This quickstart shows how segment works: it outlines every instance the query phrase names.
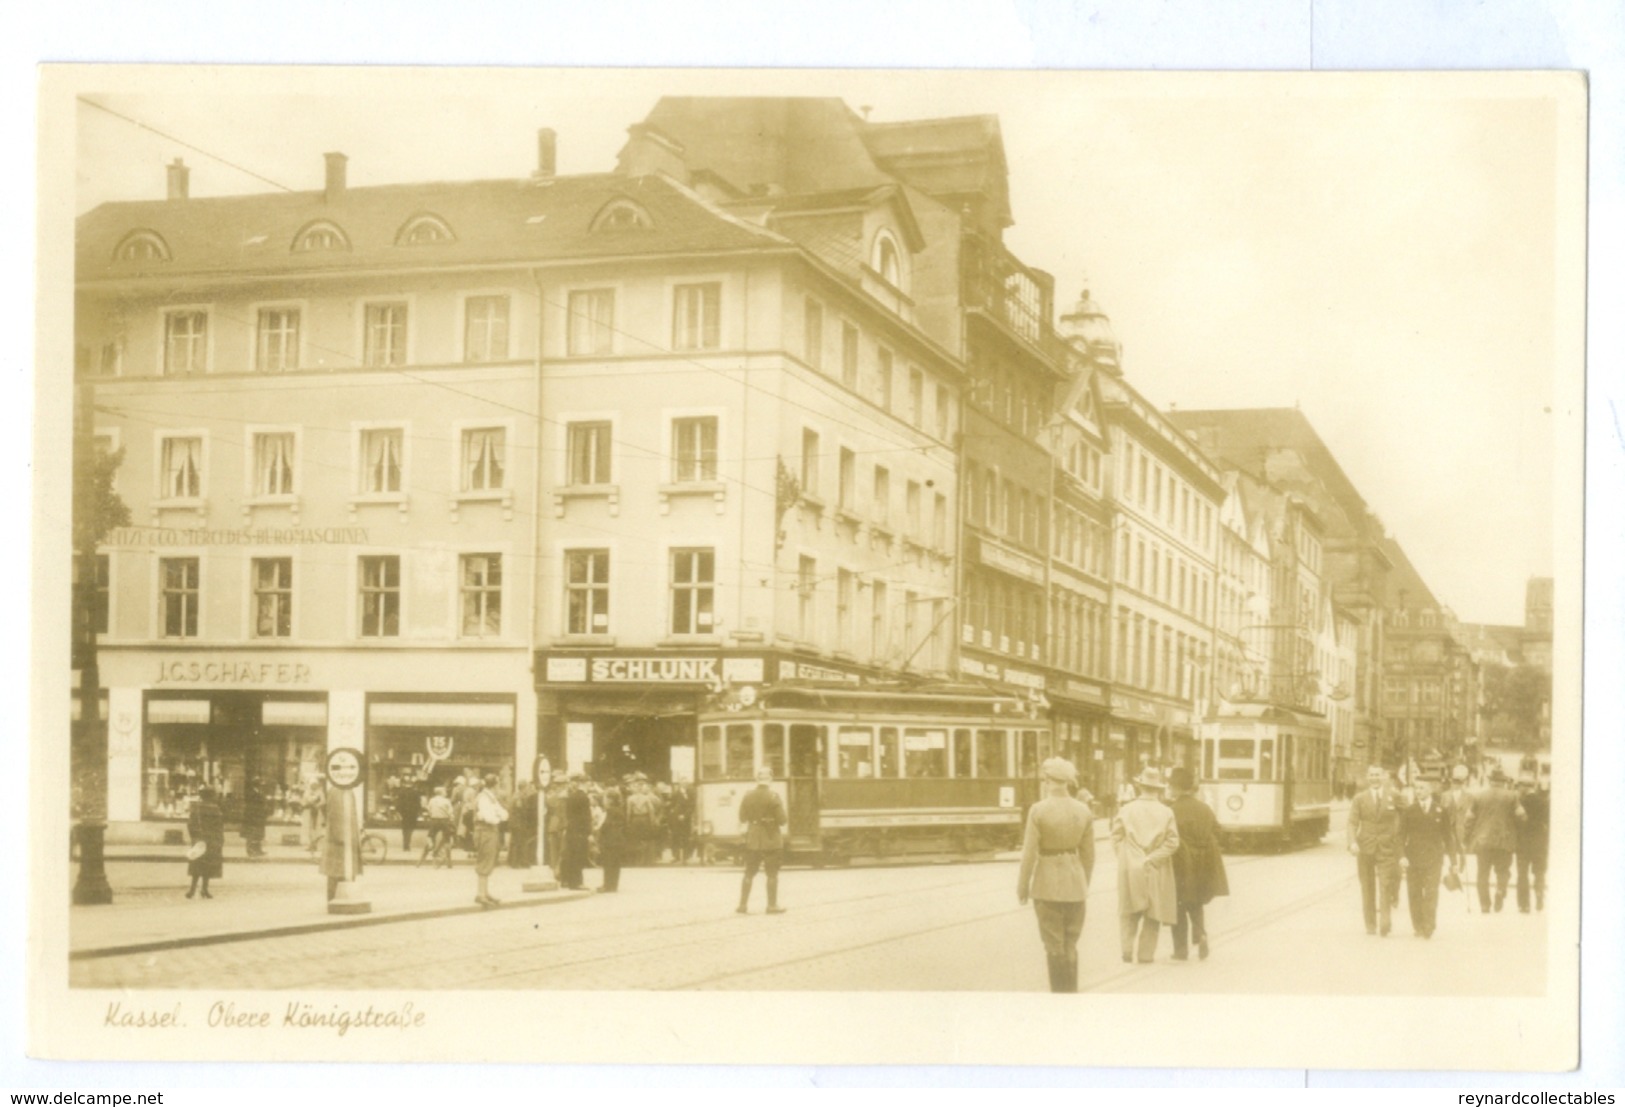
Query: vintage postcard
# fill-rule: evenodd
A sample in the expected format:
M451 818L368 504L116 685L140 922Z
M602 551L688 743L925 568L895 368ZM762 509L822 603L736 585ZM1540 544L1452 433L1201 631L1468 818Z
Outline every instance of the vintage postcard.
M1580 659L1586 84L1576 73L1094 74L1084 72L512 70L60 66L43 72L31 856L31 1052L48 1058L947 1064L1568 1070L1578 1058Z

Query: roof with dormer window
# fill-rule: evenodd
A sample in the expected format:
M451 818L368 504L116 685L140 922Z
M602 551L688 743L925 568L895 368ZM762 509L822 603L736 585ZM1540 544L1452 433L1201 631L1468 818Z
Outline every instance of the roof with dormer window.
M127 280L157 271L157 258L114 262L115 247L135 230L164 241L171 259L161 265L165 277L378 270L727 251L790 245L784 236L719 209L668 177L597 174L572 177L353 187L329 202L322 191L106 203L78 218L75 274L80 282ZM651 226L636 236L593 233L594 218L619 197L646 211ZM424 251L396 245L402 231L430 215L454 235ZM323 224L343 231L349 250L290 250L298 237Z

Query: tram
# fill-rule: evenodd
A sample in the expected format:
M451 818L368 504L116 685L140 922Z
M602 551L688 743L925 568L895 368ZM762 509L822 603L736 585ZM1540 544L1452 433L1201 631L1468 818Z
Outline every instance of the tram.
M771 687L750 705L700 715L696 788L698 838L707 860L731 859L743 851L743 830L737 819L739 801L752 787L757 766L769 766L788 815L786 859L819 865L847 863L850 859L937 856L965 857L1020 847L1023 811L1036 799L1038 763L1049 745L1048 728L1026 717L1024 701L961 685L928 689L881 689L786 683Z
M1294 848L1319 842L1329 830L1331 796L1329 731L1323 718L1267 704L1235 704L1201 727L1201 796L1217 815L1221 845L1226 848L1251 847Z

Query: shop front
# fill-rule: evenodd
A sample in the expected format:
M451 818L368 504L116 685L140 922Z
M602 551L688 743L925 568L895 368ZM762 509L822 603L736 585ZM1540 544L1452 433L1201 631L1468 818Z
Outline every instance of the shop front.
M1195 768L1195 741L1191 712L1186 708L1115 690L1110 695L1111 712L1108 734L1109 746L1120 764L1117 776L1119 794L1126 795L1126 783L1132 781L1144 767L1151 766L1166 772L1175 767Z
M117 834L135 825L183 822L199 790L208 785L219 795L227 824L238 826L251 782L262 796L268 824L294 826L300 819L299 796L307 782L321 780L328 751L346 746L364 751L368 770L359 794L369 820L393 820L384 799L405 775L426 773L435 781L473 771L514 777L516 764L528 766L534 753L534 711L526 651L346 650L278 651L163 651L112 647L102 650L101 670L108 703L108 814ZM152 837L131 830L132 841Z
M1051 706L1051 724L1056 755L1071 761L1078 768L1081 787L1089 792L1097 804L1114 799L1119 783L1108 755L1110 748L1108 737L1110 721L1109 700L1107 689L1095 682L1051 674L1046 694Z

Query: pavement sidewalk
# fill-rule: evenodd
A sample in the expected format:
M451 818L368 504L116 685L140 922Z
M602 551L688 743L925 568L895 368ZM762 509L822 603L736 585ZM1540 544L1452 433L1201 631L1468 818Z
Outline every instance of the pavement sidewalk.
M356 883L358 897L371 902L370 914L330 915L327 909L325 879L308 857L250 860L227 855L223 877L211 883L212 899L184 898L189 882L182 848L139 846L139 859L110 851L107 868L115 899L111 905L69 907L69 957L73 960L456 915L548 905L585 897L591 893L574 891L524 892L525 883L539 881L546 871L498 868L491 877L491 894L501 902L496 909L475 903L476 879L471 864L459 859L451 869L419 868L410 863L368 867Z

